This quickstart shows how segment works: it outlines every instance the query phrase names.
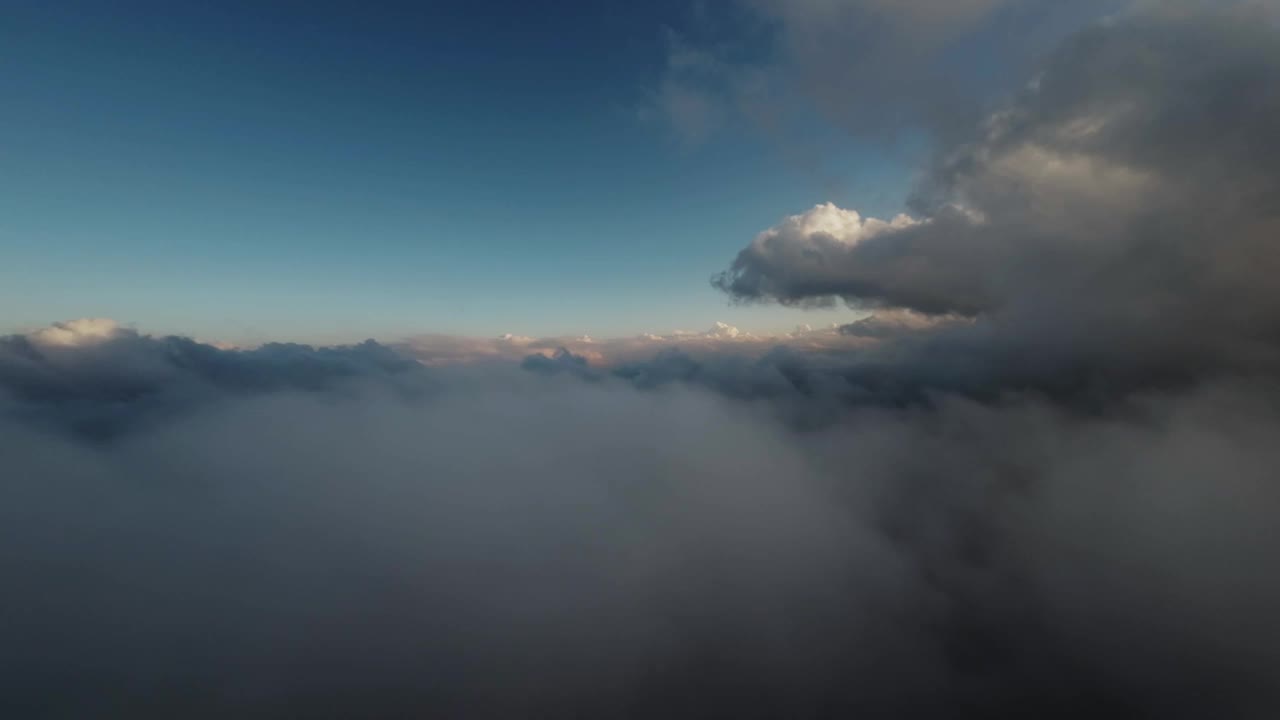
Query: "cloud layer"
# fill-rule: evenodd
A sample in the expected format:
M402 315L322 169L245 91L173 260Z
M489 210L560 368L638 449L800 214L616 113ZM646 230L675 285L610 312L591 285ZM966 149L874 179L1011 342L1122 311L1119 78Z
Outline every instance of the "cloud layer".
M222 384L170 371L144 395L106 397L87 385L0 404L0 447L7 469L0 504L0 556L12 584L4 599L1 696L6 713L22 716L419 716L439 713L502 717L542 714L823 717L866 712L918 717L1062 716L1115 712L1157 717L1264 716L1275 708L1279 639L1269 618L1280 591L1269 566L1277 548L1269 530L1280 504L1271 469L1280 461L1280 391L1261 381L1221 382L1171 393L1146 393L1085 415L1032 396L982 403L943 395L926 404L869 403L835 359L796 354L700 361L669 353L648 364L582 376L484 367L422 371L430 393L408 393L379 364L342 361L341 380ZM122 340L153 350L177 342L129 334L69 350L63 366L112 369ZM86 404L113 408L115 432L85 434L79 424L51 422L66 407L78 419ZM278 358L254 352L236 361L244 374L276 373ZM166 406L165 422L139 422L147 396L187 400ZM340 357L369 350L315 349L303 357ZM288 371L312 379L310 359ZM30 423L33 404L45 407L42 423ZM189 389L204 382L217 389L197 397Z

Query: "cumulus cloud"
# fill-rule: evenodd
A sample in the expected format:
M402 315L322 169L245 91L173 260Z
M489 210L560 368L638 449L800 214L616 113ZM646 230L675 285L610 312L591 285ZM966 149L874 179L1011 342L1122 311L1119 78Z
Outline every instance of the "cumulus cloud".
M1271 280L1280 266L1274 243L1280 223L1280 147L1271 128L1280 124L1280 33L1253 12L1151 11L1084 31L1047 59L1034 81L963 142L941 149L932 174L919 187L916 218L875 224L833 206L820 206L760 234L713 283L736 298L798 304L830 302L838 297L856 306L888 307L927 315L976 317L977 322L936 333L913 358L982 353L973 363L1019 363L1019 376L1039 373L1044 379L1078 371L1146 377L1198 376L1210 370L1275 368L1274 328L1280 320L1280 299Z
M741 299L765 297L787 303L825 304L848 282L847 274L832 259L850 251L866 240L886 233L914 227L920 222L903 213L889 221L863 217L855 211L842 209L831 203L823 203L803 213L791 216L776 226L759 234L747 249L743 250L731 271L713 278L713 284Z
M29 335L32 342L39 345L76 346L106 341L126 331L119 326L114 320L102 318L85 318L58 323L36 331Z

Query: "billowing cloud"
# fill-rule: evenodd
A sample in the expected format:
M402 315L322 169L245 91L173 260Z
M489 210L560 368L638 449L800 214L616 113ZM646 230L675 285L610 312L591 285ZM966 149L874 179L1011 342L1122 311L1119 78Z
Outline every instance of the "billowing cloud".
M1244 10L1218 13L1155 11L1090 29L1050 56L1036 77L1007 107L989 117L970 140L941 150L932 175L921 185L915 218L877 223L828 205L788 219L755 239L713 283L739 299L804 304L843 299L851 304L978 319L974 324L937 333L917 359L984 353L974 363L1017 362L1046 378L1081 371L1164 378L1199 374L1212 369L1276 368L1275 328L1280 321L1280 298L1272 282L1280 266L1275 244L1280 225L1280 144L1272 128L1280 124L1280 33L1273 24Z
M29 337L32 342L38 345L69 346L77 346L107 341L126 332L114 320L102 318L84 318L55 324L31 333Z
M765 297L787 303L826 304L849 284L849 273L836 259L850 252L864 241L889 232L900 231L918 226L920 222L904 214L887 221L863 217L855 211L842 209L827 202L800 214L788 217L778 225L759 234L747 249L742 251L732 271L716 277L713 284L739 298L748 299Z

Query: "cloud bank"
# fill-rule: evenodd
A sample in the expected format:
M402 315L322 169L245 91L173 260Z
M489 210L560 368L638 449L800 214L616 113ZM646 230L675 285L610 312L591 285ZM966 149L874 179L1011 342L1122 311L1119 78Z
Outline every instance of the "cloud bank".
M697 355L729 353L746 356L762 355L781 345L819 352L840 352L866 343L855 336L842 332L839 323L823 327L798 326L791 332L779 334L753 333L723 322L717 322L703 331L678 330L662 333L647 333L626 337L595 337L585 336L533 337L508 334L494 338L481 338L430 334L414 336L391 344L394 349L426 366L437 367L517 362L532 354L550 357L563 348L595 365L612 366L626 362L648 359L661 350L674 350Z
M701 362L673 354L591 377L486 367L395 370L355 359L379 346L292 351L291 382L278 381L281 359L268 352L150 375L149 392L124 396L98 391L126 348L140 358L181 343L126 334L70 349L9 337L6 346L51 353L74 372L59 393L25 394L26 381L4 376L10 400L0 406L0 447L7 467L0 512L0 556L11 585L4 598L1 702L14 716L419 716L436 713L499 717L551 714L820 717L867 713L915 717L1132 715L1265 717L1275 706L1278 638L1269 619L1280 590L1272 572L1280 395L1274 385L1245 380L1132 397L1101 414L1082 414L1030 395L981 404L953 394L901 405L867 402L835 361L799 353ZM83 432L85 406L98 408L114 432ZM224 363L239 369L236 383L208 379ZM156 398L165 398L163 422L151 421Z
M991 382L1013 386L1050 383L1073 373L1104 383L1194 379L1218 372L1273 372L1277 367L1276 328L1280 326L1280 297L1272 281L1280 265L1274 242L1280 229L1280 143L1272 128L1280 124L1280 44L1274 23L1257 7L1232 7L1213 13L1165 7L1094 27L1065 42L1010 104L989 116L971 137L939 151L932 173L920 184L914 214L883 222L826 204L788 219L757 237L713 283L739 300L808 304L834 301L931 315L974 318L916 341L924 347L905 351L907 364L941 362L995 367Z

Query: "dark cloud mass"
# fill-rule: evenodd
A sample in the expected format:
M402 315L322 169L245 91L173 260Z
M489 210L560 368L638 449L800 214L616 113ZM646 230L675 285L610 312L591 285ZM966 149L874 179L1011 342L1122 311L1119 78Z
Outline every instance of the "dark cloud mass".
M818 171L831 148L809 143L815 118L849 133L891 144L923 126L946 137L975 120L989 101L1000 96L1020 70L1064 36L1104 15L1133 5L1131 0L830 0L733 0L700 4L682 33L669 33L666 69L653 95L653 107L684 140L698 142L731 124L730 120L740 115L781 142L804 168Z
M763 233L716 282L736 297L802 303L837 297L883 310L832 334L866 343L744 355L699 334L692 353L669 347L651 359L605 366L569 350L458 366L429 367L377 342L330 348L275 344L241 351L84 320L0 339L0 717L178 717L1275 718L1280 711L1280 534L1280 364L1280 251L1280 30L1248 3L1212 14L1180 4L1145 9L1075 35L975 137L942 150L911 217L878 222L826 204ZM948 22L969 22L1003 3L960 3Z
M415 375L374 346L294 352L295 382L271 382L283 352L224 351L184 340L179 346L241 369L234 384L171 369L128 398L72 378L119 376L121 346L144 356L173 342L128 333L57 348L64 366L81 368L57 393L22 394L29 382L9 380L0 444L7 475L0 501L0 557L10 583L1 624L4 710L9 716L508 716L545 715L828 717L861 713L924 717L1061 716L1120 711L1141 717L1264 716L1273 705L1278 634L1268 612L1280 595L1271 567L1280 393L1259 382L1218 383L1187 392L1137 395L1100 418L1025 396L987 404L942 395L928 405L867 403L833 359L778 351L758 360L692 357L671 352L584 383L579 373L432 370L429 393L404 392L385 375ZM85 434L78 422L55 423L60 408L109 410L116 431ZM162 422L142 422L150 397L173 397ZM28 336L5 341L28 354L53 349ZM344 369L331 375L304 372L318 356ZM581 369L567 353L546 362ZM45 408L44 423L28 423L34 405Z
M714 283L736 298L802 304L842 298L850 303L977 318L975 323L930 334L907 360L999 366L1000 379L1050 383L1068 373L1095 373L1101 380L1192 378L1215 372L1272 372L1277 366L1280 297L1274 282L1280 263L1275 243L1280 224L1280 31L1261 9L1246 5L1212 13L1160 6L1155 10L1096 26L1065 42L1006 108L990 116L973 139L940 151L934 172L921 184L915 216L882 223L826 204L761 234Z
M250 350L227 350L181 337L151 337L103 320L79 320L31 334L0 337L0 399L8 398L11 412L31 422L72 430L88 438L108 438L140 423L159 422L181 410L231 397L291 389L315 391L338 390L348 381L374 379L405 392L423 392L429 388L417 363L371 340L358 345L320 348L290 343L269 343Z
M565 373L588 379L597 377L597 373L593 371L585 357L574 354L566 348L560 347L551 355L533 354L529 355L522 361L521 366L526 371L547 375L554 375Z
M1269 613L1280 594L1272 567L1280 393L1262 382L1217 383L1189 391L1137 395L1101 416L1083 415L1028 396L985 404L944 395L928 405L862 403L833 362L779 352L756 361L663 355L650 367L627 366L589 383L575 375L483 369L481 378L432 370L433 393L399 393L373 364L343 384L257 385L174 409L162 424L126 421L114 434L85 437L77 425L24 422L32 403L62 401L28 399L6 406L0 441L7 477L0 500L0 557L10 582L0 623L4 713L13 716L519 716L536 715L818 717L864 714L921 717L1205 716L1264 717L1273 709L1280 634ZM82 397L82 403L118 406L116 398Z

